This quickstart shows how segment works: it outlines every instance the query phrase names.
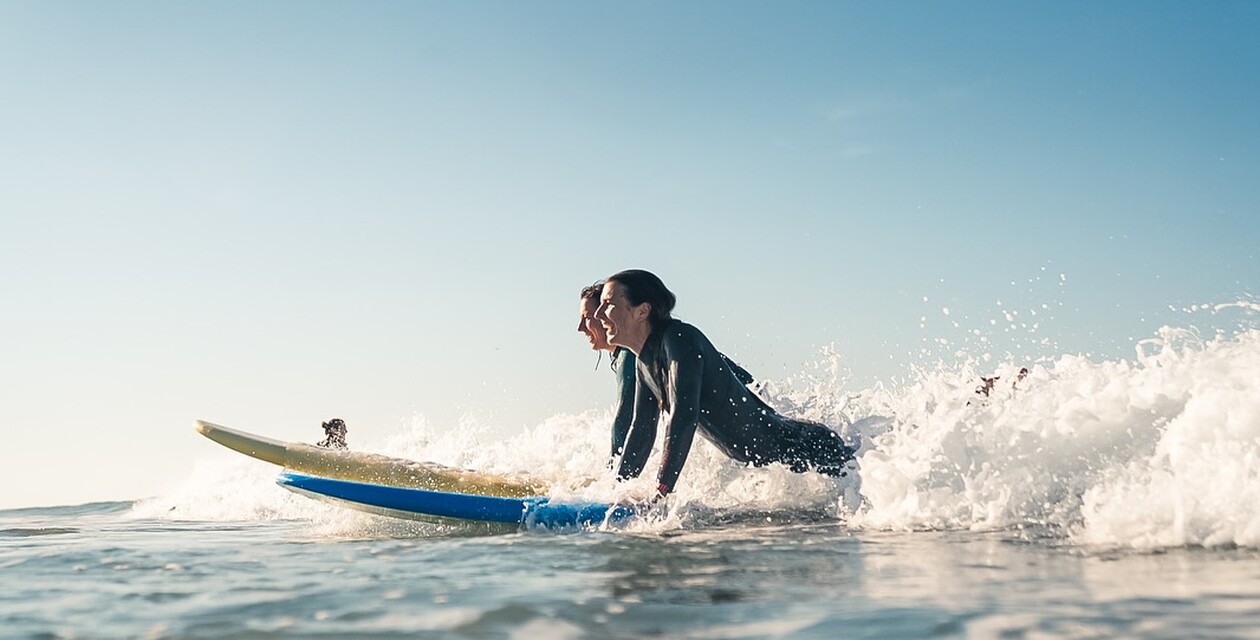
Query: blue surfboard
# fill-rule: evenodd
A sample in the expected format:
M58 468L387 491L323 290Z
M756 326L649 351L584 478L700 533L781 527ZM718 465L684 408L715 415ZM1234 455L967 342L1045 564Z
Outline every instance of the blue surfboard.
M588 528L622 522L634 515L634 510L626 506L601 503L557 503L544 496L515 498L448 492L374 484L284 472L277 477L278 484L297 493L362 511L393 517L419 520L494 523L529 528L561 529L570 528Z

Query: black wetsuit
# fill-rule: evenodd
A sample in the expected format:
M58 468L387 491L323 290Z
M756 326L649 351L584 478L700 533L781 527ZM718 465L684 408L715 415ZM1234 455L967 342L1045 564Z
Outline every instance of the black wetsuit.
M612 366L617 382L617 404L614 412L609 467L615 467L617 458L621 455L636 412L642 412L644 419L656 420L658 411L658 403L654 397L646 396L642 404L636 403L636 357L631 351L623 347L617 347L611 356Z
M644 398L662 398L659 406L634 415L618 471L619 478L637 477L641 472L655 440L660 410L669 411L659 481L661 492L672 491L690 450L696 429L729 457L759 467L779 461L798 473L811 470L830 475L843 475L845 463L853 459L855 451L832 430L820 424L788 418L777 413L741 382L728 362L696 327L676 320L652 332L643 346L637 365L635 409L644 406Z
M646 392L642 398L642 403L636 402L639 389L636 382L637 359L631 351L623 347L617 347L610 357L617 384L617 403L614 411L609 468L617 467L617 459L622 453L636 413L642 421L656 422L659 415L659 400L644 386ZM724 354L718 353L742 385L751 385L754 381L752 375ZM649 451L652 444L649 440L648 445Z

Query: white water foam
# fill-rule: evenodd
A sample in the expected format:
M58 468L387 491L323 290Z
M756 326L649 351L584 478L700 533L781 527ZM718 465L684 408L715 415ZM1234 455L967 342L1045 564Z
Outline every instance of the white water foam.
M834 425L850 442L861 443L858 475L840 481L813 474L796 474L779 465L752 470L730 460L698 437L668 509L631 525L632 530L652 532L690 526L697 511L821 512L857 527L880 529L1031 529L1070 544L1147 548L1191 545L1260 547L1260 345L1260 331L1243 327L1204 339L1193 329L1166 327L1134 345L1134 357L1097 361L1077 354L1038 359L1034 364L970 353L961 364L917 368L910 382L850 392L839 355L829 347L819 362L787 380L764 382L762 394L785 413ZM555 499L614 501L643 499L651 494L660 453L653 454L641 479L616 484L606 469L611 414L608 410L556 415L507 439L492 436L497 427L470 416L454 427L439 428L417 417L402 431L356 449L492 472L526 472L556 483ZM137 516L217 520L306 519L321 523L330 536L393 530L380 519L329 506L285 492L272 483L276 467L244 458L200 462L188 479L167 495L136 505ZM1254 302L1195 306L1189 312L1255 311ZM999 376L988 396L976 393L982 377ZM1023 380L1017 373L1030 364Z
M1000 378L988 398L974 392L980 377L971 366L924 375L906 389L865 393L860 399L867 411L893 416L891 428L861 460L866 507L853 520L861 526L898 529L941 528L991 529L1032 525L1060 529L1075 543L1144 548L1190 545L1260 545L1260 337L1255 329L1205 340L1192 330L1164 327L1152 338L1138 342L1134 359L1093 362L1080 356L1063 356L1050 364L1033 366L1025 379L1016 381L1018 368L1013 362L996 370Z
M358 450L490 472L525 473L554 483L552 498L559 501L642 502L652 495L655 486L654 471L659 465L659 451L652 454L643 477L627 482L615 482L607 469L611 410L556 415L506 440L490 436L494 428L468 415L456 428L438 429L419 416L401 431L387 436L380 442L354 446ZM133 517L224 522L283 520L310 520L320 525L319 534L333 536L402 533L441 529L430 525L387 520L343 509L298 496L274 484L277 466L224 452L198 462L188 478L162 496L138 502L132 510ZM823 476L795 474L780 466L767 469L748 469L728 459L715 448L698 438L669 509L659 511L630 525L631 530L658 531L688 526L689 518L698 510L772 511L799 508L836 513L837 483Z
M197 461L188 477L161 496L138 501L131 510L132 517L217 522L235 522L301 519L319 519L334 511L331 507L300 497L277 486L274 481L279 468L267 463L241 456L214 455Z

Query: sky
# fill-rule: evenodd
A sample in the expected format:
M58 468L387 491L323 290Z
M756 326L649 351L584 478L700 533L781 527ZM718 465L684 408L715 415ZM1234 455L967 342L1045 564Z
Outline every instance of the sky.
M291 440L318 440L320 420L340 415L368 441L398 432L419 418L435 429L458 429L468 416L508 437L557 414L608 408L613 384L575 330L578 289L624 267L654 270L680 298L676 312L761 378L797 376L831 348L847 370L850 390L905 380L910 368L981 334L1000 361L1077 353L1120 358L1188 305L1253 300L1260 283L1260 4L1253 2L438 2L56 2L0 1L0 408L5 435L0 461L0 508L159 496L216 447L192 432L198 418Z

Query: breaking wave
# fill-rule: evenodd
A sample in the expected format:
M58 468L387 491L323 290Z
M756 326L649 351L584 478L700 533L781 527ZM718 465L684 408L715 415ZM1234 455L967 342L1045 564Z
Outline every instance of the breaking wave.
M849 440L861 444L858 474L839 481L811 474L797 475L778 465L756 470L737 465L698 438L666 515L633 526L646 531L705 525L700 514L763 513L813 513L859 528L906 530L1017 530L1066 544L1147 549L1185 545L1260 547L1260 331L1241 325L1205 338L1194 328L1165 327L1133 344L1132 357L1104 359L1068 354L1021 362L1007 353L997 365L991 355L966 355L955 364L918 367L908 381L851 391L833 348L798 376L763 383L762 395L785 412L833 425ZM644 478L618 485L607 474L609 410L556 415L509 438L494 437L497 427L470 417L454 427L435 427L420 416L382 441L366 443L362 450L494 472L527 472L556 483L556 497L630 501L650 494L658 459L649 460ZM310 519L334 533L417 532L415 523L393 524L295 496L273 485L275 466L225 453L199 463L185 482L160 497L139 502L132 510L135 516L209 520ZM1241 302L1202 307L1209 312L1240 311L1250 318L1260 305Z

